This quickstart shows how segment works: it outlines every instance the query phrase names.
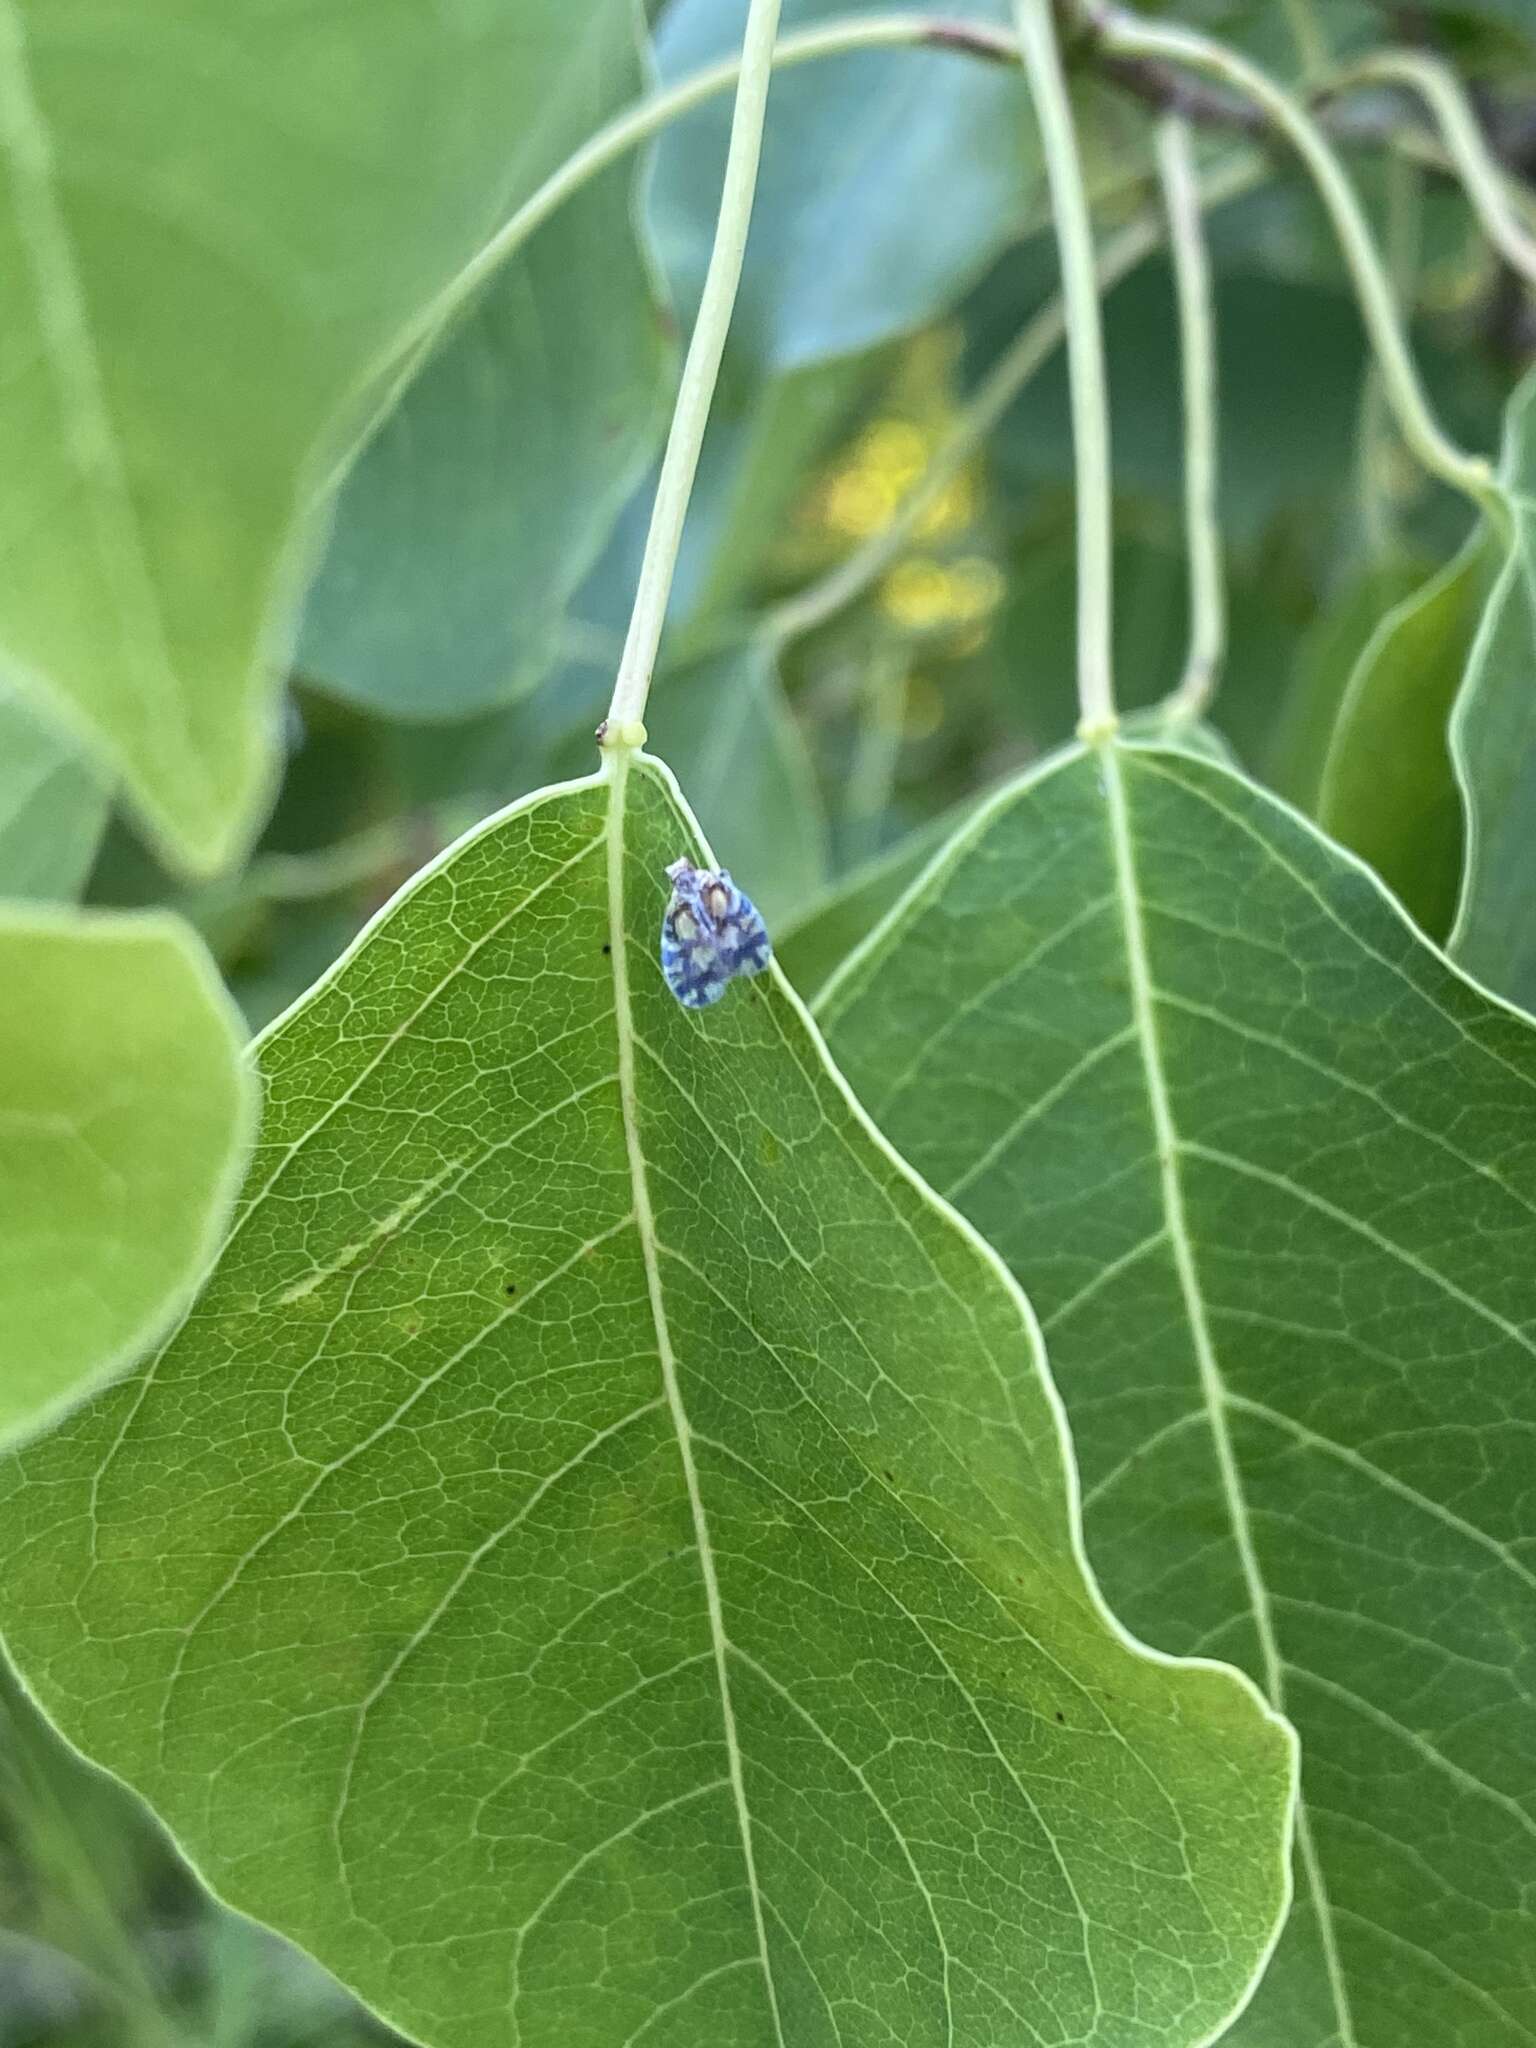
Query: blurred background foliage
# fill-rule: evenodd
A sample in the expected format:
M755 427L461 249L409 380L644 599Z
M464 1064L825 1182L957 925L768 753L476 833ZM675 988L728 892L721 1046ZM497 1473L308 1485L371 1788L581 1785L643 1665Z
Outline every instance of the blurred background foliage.
M806 596L879 535L960 425L976 386L1055 291L1055 254L1021 81L1008 67L950 51L905 49L816 61L778 78L742 297L699 481L650 725L718 850L768 911L784 959L808 994L928 854L959 807L1069 737L1075 716L1071 448L1063 361L1053 355L875 573L835 611ZM621 641L677 365L710 244L730 101L720 98L678 122L649 158L615 167L543 226L409 382L342 486L297 636L281 789L255 852L240 870L191 886L166 874L65 740L0 696L0 876L9 892L179 907L207 937L254 1029L316 978L400 882L478 817L544 782L587 771ZM1387 612L1457 560L1471 516L1408 460L1381 405L1350 285L1304 177L1283 149L1210 125L1200 135L1209 162L1258 147L1259 185L1209 218L1219 340L1221 511L1231 616L1229 657L1211 723L1248 770L1315 814L1348 800L1350 831L1370 837L1372 788L1328 792L1325 765L1350 677ZM212 1905L130 1798L62 1750L11 1683L0 1763L0 2048L343 2045L388 2039L305 1959ZM1536 349L1531 299L1479 234L1459 188L1396 139L1427 132L1406 102L1379 91L1352 97L1349 163L1413 315L1414 344L1445 422L1464 445L1494 450L1511 390ZM1116 493L1117 657L1123 706L1150 706L1179 680L1186 635L1178 349L1171 278L1159 252L1107 299ZM1388 39L1453 59L1511 177L1536 175L1536 16L1528 0L1398 6L1183 0L1160 11L1225 37L1294 82ZM584 58L589 127L636 96L649 70L673 80L735 46L742 0L667 0L653 7L654 53L617 34ZM1155 201L1146 100L1080 61L1074 82L1103 232ZM1417 705L1445 707L1462 676L1487 572L1466 561L1379 655ZM1400 871L1388 844L1376 856L1434 937L1444 937L1455 892L1459 822L1426 825ZM6 827L41 806L52 821L48 860L10 863ZM788 0L784 29L883 8ZM950 1L945 16L1002 27L1007 0Z

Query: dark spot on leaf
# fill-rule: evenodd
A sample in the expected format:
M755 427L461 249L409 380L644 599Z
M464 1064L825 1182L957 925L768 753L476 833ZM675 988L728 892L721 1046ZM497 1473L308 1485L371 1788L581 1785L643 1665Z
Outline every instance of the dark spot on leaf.
M605 942L600 949L605 956L611 954L611 944Z
M1055 1714L1055 1718L1058 1723L1065 1724L1065 1714L1060 1710L1056 1710Z
M518 1290L516 1283L507 1282L504 1286L503 1291L505 1296L509 1299L517 1294Z

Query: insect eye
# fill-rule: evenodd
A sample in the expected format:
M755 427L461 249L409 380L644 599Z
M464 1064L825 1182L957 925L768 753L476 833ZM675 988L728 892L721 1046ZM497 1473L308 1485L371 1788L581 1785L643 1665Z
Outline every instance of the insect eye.
M714 883L706 890L706 906L713 919L718 923L728 915L730 901L728 893L720 883Z

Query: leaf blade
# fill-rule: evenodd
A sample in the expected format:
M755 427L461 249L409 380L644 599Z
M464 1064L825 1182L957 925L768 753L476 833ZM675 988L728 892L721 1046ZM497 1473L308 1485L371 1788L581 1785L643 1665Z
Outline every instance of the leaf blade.
M0 1439L41 1426L138 1355L171 1321L200 1279L222 1232L245 1159L255 1107L237 1019L204 952L180 921L157 913L119 917L12 904L0 916L0 970L26 1000L7 1005L0 1037L0 1231L6 1244L0 1272Z
M634 216L633 171L626 162L578 193L504 267L434 352L362 453L342 488L327 550L305 605L300 660L320 686L392 718L446 721L483 713L535 688L562 656L572 600L659 444L675 366L673 347ZM589 95L564 123L571 148L643 93L644 71L631 9L610 4L588 22Z
M270 1105L249 1199L199 1312L138 1388L108 1397L10 1471L0 1522L17 1541L7 1634L49 1710L160 1805L221 1891L295 1934L388 2014L432 2042L538 2039L558 2026L613 2048L666 2012L670 2039L773 2041L852 2041L979 2042L1032 2024L1039 2000L1086 2039L1194 2042L1240 1999L1283 1905L1288 1740L1231 1673L1134 1654L1081 1574L1070 1476L1025 1306L979 1239L939 1210L858 1114L791 994L753 982L702 1016L672 1002L653 958L667 862L694 832L662 770L641 760L619 789L595 777L528 799L421 878L323 986L264 1040ZM114 1650L98 1664L75 1597L112 1605ZM80 1585L83 1487L94 1490L101 1569ZM964 1873L983 1845L991 1897L979 1929ZM720 1617L728 1630L735 1770L722 1709ZM1034 1744L1077 1753L1063 1779L1033 1766ZM701 1568L697 1502L706 1508L716 1598ZM222 1505L214 1534L197 1502L211 1485Z
M764 376L783 375L867 351L923 324L955 301L1010 239L1009 224L1027 216L1038 189L1038 159L1006 71L940 51L865 51L799 68L775 84L732 350ZM696 304L708 251L710 201L723 167L725 127L719 108L705 108L676 125L659 148L649 206L658 244L685 319ZM667 77L691 70L728 51L732 31L723 17L697 0L669 8L658 37L658 59ZM784 26L810 25L833 13L875 14L873 0L834 10L823 0L788 0ZM956 13L979 22L1006 23L1007 11L994 0L968 0ZM904 147L893 155L888 143L898 133Z
M0 389L9 450L2 501L8 545L0 555L0 634L8 664L55 700L121 775L134 805L180 867L210 872L244 849L272 787L278 740L278 692L321 504L406 331L513 203L559 159L585 52L554 0L519 9L517 22L480 0L450 14L392 5L347 14L263 10L222 36L188 0L146 0L129 25L88 10L5 0L0 25L0 245L21 289L0 341Z
M1530 489L1536 473L1531 424L1536 407L1536 380L1527 379L1510 404L1502 469L1512 523L1505 554L1470 649L1465 674L1450 718L1449 747L1465 823L1465 855L1454 928L1448 946L1454 958L1491 988L1530 1010L1536 1002L1536 950L1524 873L1532 805L1530 679L1536 668L1536 521Z
M1171 1647L1218 1650L1281 1686L1304 1740L1299 1902L1268 1978L1230 2038L1248 2044L1521 2039L1529 1977L1514 1907L1536 1829L1519 1796L1520 1677L1510 1657L1535 1588L1513 1472L1484 1472L1472 1444L1527 1401L1519 1282L1502 1263L1532 1214L1521 1107L1536 1077L1531 1034L1422 947L1373 878L1252 787L1190 758L1122 751L1139 879L1113 857L1113 799L1083 754L1005 791L846 966L819 1004L834 1050L894 1141L992 1237L1039 1304L1083 1462L1089 1548L1132 1626ZM1144 1052L1150 988L1172 1121L1154 1115ZM1150 969L1128 962L1125 902L1135 903ZM1224 1457L1210 1400L1213 1344L1220 1356ZM1499 1849L1474 1869L1463 1846L1492 1827ZM948 1030L944 986L974 990ZM1465 1656L1486 1660L1456 1689Z
M40 717L13 692L0 688L0 896L23 899L70 900L82 889L106 823L108 800L104 785L64 735Z
M1444 940L1453 918L1462 862L1460 822L1446 731L1497 560L1497 542L1481 524L1454 558L1382 618L1351 673L1323 763L1314 807L1319 826L1378 870L1432 939Z

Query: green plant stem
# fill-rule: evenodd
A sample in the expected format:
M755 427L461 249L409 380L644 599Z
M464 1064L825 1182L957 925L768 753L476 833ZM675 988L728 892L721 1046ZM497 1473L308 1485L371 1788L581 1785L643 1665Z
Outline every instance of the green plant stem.
M997 359L958 413L947 435L889 520L833 569L774 608L765 619L766 628L779 639L792 639L823 626L867 591L902 553L930 511L1067 334L1064 301L1059 295L1037 313ZM1165 240L1166 222L1160 214L1146 213L1115 233L1105 244L1095 266L1098 290L1107 293ZM1204 209L1216 208L1256 188L1264 174L1263 160L1247 152L1235 153L1202 180L1198 199Z
M744 57L734 55L704 67L616 115L558 167L477 252L422 314L399 353L410 353L437 334L558 209L591 180L692 109L738 86ZM827 21L778 39L771 58L775 70L858 51L906 47L941 48L993 62L1017 63L1017 44L1004 32L978 24L952 23L932 14L892 13Z
M684 523L740 280L756 186L781 0L750 0L715 236L700 303L685 360L661 469L632 611L604 733L605 746L627 749L644 743L643 718L676 566Z
M1383 387L1406 443L1426 470L1469 498L1502 525L1508 522L1508 508L1488 460L1459 449L1442 431L1431 410L1406 342L1393 290L1356 193L1316 121L1295 97L1235 51L1190 30L1146 22L1117 8L1091 0L1085 12L1103 46L1116 55L1149 59L1206 73L1256 102L1287 137L1305 164L1328 211L1360 301L1367 331L1382 373Z
M1346 91L1356 84L1385 84L1408 90L1424 104L1435 123L1451 165L1485 234L1504 259L1528 282L1536 283L1536 236L1527 229L1510 201L1502 169L1490 150L1463 86L1448 66L1429 55L1413 51L1380 50L1354 61L1333 82L1333 90Z
M1370 560L1385 561L1401 544L1395 508L1398 442L1375 360L1369 359L1360 400L1357 466L1361 529ZM1420 260L1420 205L1423 171L1406 155L1391 156L1387 165L1385 247L1387 266L1400 302L1411 304Z
M1217 503L1217 375L1213 297L1200 194L1189 127L1179 115L1169 114L1158 123L1156 149L1176 287L1180 335L1184 450L1184 496L1189 585L1190 636L1184 672L1166 707L1170 718L1193 721L1203 714L1218 684L1226 639L1226 605Z
M1036 113L1053 208L1063 287L1073 429L1077 526L1077 658L1080 730L1087 739L1112 733L1116 719L1112 664L1112 515L1107 384L1095 256L1081 161L1060 59L1051 0L1015 0L1015 19L1020 51Z

